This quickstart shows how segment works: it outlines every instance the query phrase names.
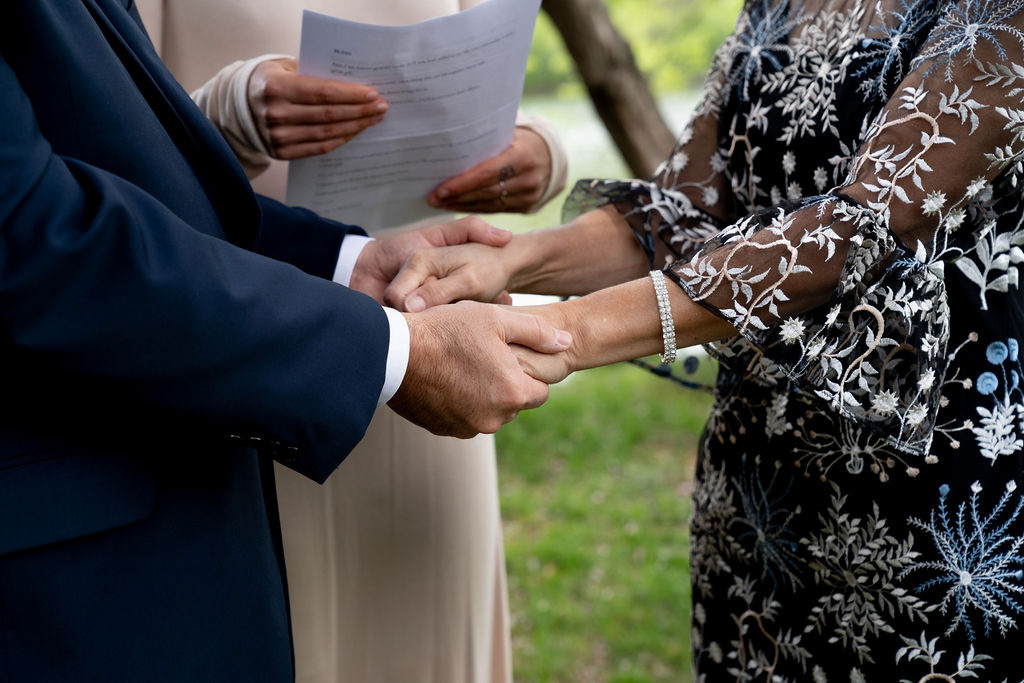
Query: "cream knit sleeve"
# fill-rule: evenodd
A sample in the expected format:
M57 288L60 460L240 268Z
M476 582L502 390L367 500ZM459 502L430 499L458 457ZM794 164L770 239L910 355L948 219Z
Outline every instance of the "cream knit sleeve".
M525 128L534 132L540 136L546 144L551 158L551 174L547 186L541 196L534 205L530 207L528 213L535 212L560 193L566 185L568 169L567 155L555 128L551 122L540 116L527 116L520 110L517 115L516 126Z
M191 93L191 97L210 120L219 130L241 163L250 180L265 171L271 160L267 146L260 133L249 106L248 95L248 83L253 72L260 63L275 59L289 58L289 55L267 54L243 61L237 61L226 66L202 86Z

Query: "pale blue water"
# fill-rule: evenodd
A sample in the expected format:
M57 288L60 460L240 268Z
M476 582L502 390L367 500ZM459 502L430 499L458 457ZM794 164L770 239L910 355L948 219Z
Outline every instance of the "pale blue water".
M542 115L554 123L567 150L569 162L569 180L567 190L580 178L626 178L631 176L602 122L595 113L589 100L560 100L556 98L524 98L522 108L526 113ZM561 209L566 193L562 193L539 212L530 216L512 215L495 216L493 223L518 232L560 223ZM700 93L692 92L661 97L660 106L663 115L673 132L677 133L687 121Z

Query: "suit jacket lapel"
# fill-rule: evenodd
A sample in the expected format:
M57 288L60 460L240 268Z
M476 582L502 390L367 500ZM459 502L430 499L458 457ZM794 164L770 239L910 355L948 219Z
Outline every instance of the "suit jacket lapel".
M229 240L247 247L255 242L259 220L259 207L255 201L247 178L220 134L198 109L159 59L142 29L125 9L110 0L83 0L109 43L162 123L190 163L199 178Z

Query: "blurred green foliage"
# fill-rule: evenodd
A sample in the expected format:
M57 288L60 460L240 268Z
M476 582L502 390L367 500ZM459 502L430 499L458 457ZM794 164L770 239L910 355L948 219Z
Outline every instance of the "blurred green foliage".
M690 680L690 584L687 530L696 446L712 402L708 394L686 390L635 367L623 364L585 371L552 388L549 403L505 426L497 436L499 474L512 621L515 678L518 683L684 683ZM606 0L613 20L630 44L664 109L677 109L674 126L685 120L715 50L733 29L742 0ZM524 109L556 122L570 156L570 182L579 177L625 177L627 172L602 125L595 117L557 31L543 12L538 20L528 68ZM493 217L498 225L521 231L557 224L561 198L534 215ZM705 359L694 381L712 383L715 365Z
M700 85L715 50L733 29L742 0L605 0L612 20L631 46L641 69L647 76L655 94L680 92ZM566 52L560 36L548 17L542 12L538 20L527 71L525 92L532 95L553 94L564 97L580 97L584 89L577 78L572 58Z
M515 680L521 683L681 683L689 680L690 586L687 529L696 445L712 402L709 394L686 390L636 367L622 364L583 372L552 388L548 404L523 414L497 434L500 488L513 627ZM695 379L706 382L713 378L715 366L706 360Z

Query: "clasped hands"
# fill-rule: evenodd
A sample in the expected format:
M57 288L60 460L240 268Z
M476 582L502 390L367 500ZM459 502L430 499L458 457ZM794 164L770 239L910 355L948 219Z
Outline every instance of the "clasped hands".
M493 433L523 410L539 406L548 398L548 384L562 380L571 370L572 336L548 307L531 307L529 315L509 306L462 301L448 306L449 301L468 299L503 302L509 300L499 271L485 281L469 283L461 276L455 285L446 278L436 279L434 273L441 271L429 256L435 254L450 259L485 249L493 262L512 237L511 233L493 227L478 218L470 217L447 224L429 227L372 241L360 253L349 286L403 311L410 329L409 361L403 384L388 404L398 413L433 432L466 438L479 433ZM403 293L412 290L414 281L429 304L416 302L411 307Z
M494 306L466 303L424 311L424 307L405 308L410 332L409 363L401 387L389 403L398 413L436 433L467 437L482 432L493 432L523 409L539 406L548 398L547 384L567 375L557 360L571 347L571 336L542 318ZM366 129L385 120L389 105L371 86L299 75L294 58L265 60L254 71L247 86L250 111L271 156L285 160L325 153L342 145ZM426 199L435 208L462 211L527 211L536 203L549 183L552 158L545 142L537 133L517 126L510 146L497 155L436 187ZM499 249L511 239L510 233L492 228L481 220L472 218L371 242L362 252L353 272L350 286L379 300L407 257L418 250L468 243ZM481 300L510 303L508 295L500 288Z

